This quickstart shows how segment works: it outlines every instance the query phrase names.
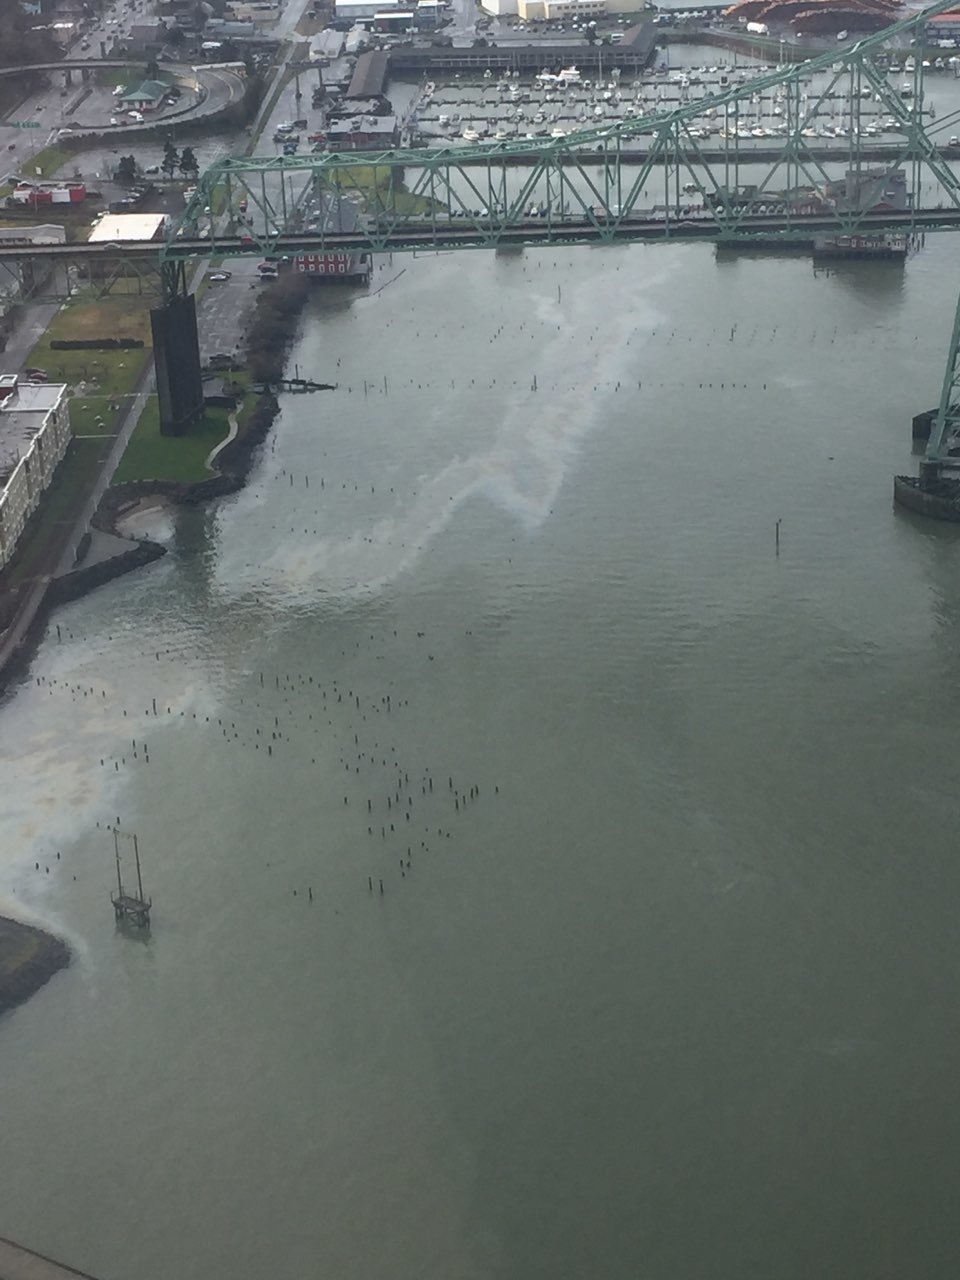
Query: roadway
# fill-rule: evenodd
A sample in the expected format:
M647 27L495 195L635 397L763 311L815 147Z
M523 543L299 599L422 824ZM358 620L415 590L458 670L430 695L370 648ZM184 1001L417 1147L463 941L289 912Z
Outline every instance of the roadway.
M183 104L167 108L135 125L117 114L116 101L107 89L95 91L84 103L87 120L70 120L64 116L64 101L55 87L41 92L30 106L14 113L17 120L44 120L47 129L31 130L7 145L10 150L17 150L16 141L30 142L30 153L19 156L20 166L28 165L37 144L44 145L60 138L81 142L99 140L108 146L129 138L131 145L152 135L163 139L178 122L215 117L227 107L242 100L245 86L243 77L234 72L212 67L196 70L186 64L165 64L164 70L172 74L180 85L187 86ZM73 72L74 77L100 69L129 69L131 81L143 78L143 63L129 58L115 59L65 60L54 63L38 63L30 68L0 68L0 77L20 74L25 71ZM10 126L10 121L0 121L0 131Z
M168 243L129 242L53 244L32 247L0 245L0 261L31 259L58 259L73 263L99 259L156 260L207 259L213 256L247 258L271 255L348 251L400 252L424 250L624 242L750 240L808 241L814 237L850 234L910 233L960 228L960 207L902 211L873 211L859 215L854 226L846 225L836 213L817 213L791 216L748 214L721 220L710 215L665 218L664 212L605 218L601 213L592 217L529 216L507 224L476 215L447 221L431 218L342 231L322 228L257 240L235 235L177 239Z

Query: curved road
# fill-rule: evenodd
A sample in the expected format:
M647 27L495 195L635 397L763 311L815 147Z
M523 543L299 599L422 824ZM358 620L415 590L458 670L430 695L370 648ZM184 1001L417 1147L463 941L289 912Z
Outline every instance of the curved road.
M65 126L52 132L78 139L143 132L169 129L171 121L194 120L217 114L226 107L242 99L245 87L244 78L241 74L223 68L164 63L161 70L172 74L177 80L199 85L201 93L200 101L179 111L168 112L154 119L147 118L139 125L110 125L107 121L97 126ZM40 71L56 72L61 71L86 72L99 69L131 68L142 77L144 61L126 58L70 60L32 64L27 66L0 68L0 78Z

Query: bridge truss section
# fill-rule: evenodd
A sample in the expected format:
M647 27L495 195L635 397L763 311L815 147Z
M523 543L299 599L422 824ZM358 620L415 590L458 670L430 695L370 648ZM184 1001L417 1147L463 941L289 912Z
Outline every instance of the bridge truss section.
M376 253L407 248L479 247L628 239L665 240L678 236L728 241L775 237L785 243L809 240L812 214L839 236L872 235L879 210L900 201L898 226L906 233L930 226L931 207L945 209L944 226L960 219L960 182L940 149L952 125L960 132L960 113L934 120L924 90L927 71L918 55L909 74L909 93L892 83L882 62L891 43L904 54L911 39L922 49L924 27L931 16L953 7L943 0L902 22L816 59L776 69L668 112L602 125L557 139L462 145L416 150L223 159L204 173L188 206L172 228L163 252L172 259L187 253L198 234L208 237L215 253L218 236L270 257L283 254L285 238L310 239L314 252L336 252L348 234L353 245ZM759 148L748 125L762 102L775 103L779 133ZM898 141L881 146L863 130L868 113L894 123ZM827 146L817 139L827 121L836 122L838 101L843 104L843 124ZM722 145L710 144L705 123L718 132Z

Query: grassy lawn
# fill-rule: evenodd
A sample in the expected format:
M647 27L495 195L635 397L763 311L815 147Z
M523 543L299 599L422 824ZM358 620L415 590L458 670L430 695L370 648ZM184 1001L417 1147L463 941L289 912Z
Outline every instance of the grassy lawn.
M71 151L64 147L54 144L39 151L32 157L24 161L22 165L23 176L47 178L54 174L71 159L72 155Z
M203 418L191 428L187 436L169 437L160 435L158 399L151 395L114 476L114 483L151 479L161 479L189 483L209 478L211 474L204 462L212 448L228 434L229 427L227 410L209 408Z
M46 333L30 354L27 364L45 369L52 379L62 380L74 387L83 382L85 391L101 397L121 396L132 391L152 350L148 304L142 297L113 297L97 301L69 303L58 312ZM142 339L145 344L142 348L110 351L86 350L57 350L50 347L51 340L101 337L120 336Z
M94 396L90 397L75 397L69 401L70 422L73 434L79 436L114 436L118 430L120 418L130 400L129 396L124 396L118 401L103 397ZM98 418L103 419L102 423L97 422ZM112 408L114 404L118 405L117 409Z
M135 88L146 76L139 76L135 69L117 68L101 68L96 71L95 76L96 81L100 86L112 88L121 85Z
M14 587L49 567L49 559L55 547L81 511L110 447L110 439L98 440L73 440L57 470L54 481L43 497L38 513L18 547L15 559L4 570L0 582L0 588Z
M395 183L391 167L387 165L359 165L345 171L341 189L347 194L359 196L363 202L365 211L372 214L396 212L403 215L429 213L435 202L429 197L412 194L403 189L402 184Z

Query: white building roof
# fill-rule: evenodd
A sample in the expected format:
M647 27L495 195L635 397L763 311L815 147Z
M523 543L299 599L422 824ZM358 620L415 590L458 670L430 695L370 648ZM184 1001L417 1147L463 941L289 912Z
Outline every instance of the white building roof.
M34 244L65 243L66 238L65 229L61 224L44 224L31 226L0 227L0 242L8 244Z
M135 214L106 214L93 228L88 239L94 242L153 241L166 221L166 215L159 213L137 213Z
M16 389L0 402L0 492L21 457L29 450L33 438L42 428L50 412L56 409L66 393L66 384L34 384L18 380Z

